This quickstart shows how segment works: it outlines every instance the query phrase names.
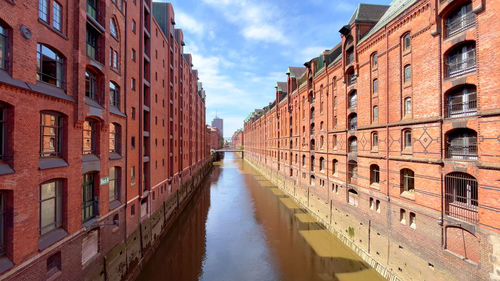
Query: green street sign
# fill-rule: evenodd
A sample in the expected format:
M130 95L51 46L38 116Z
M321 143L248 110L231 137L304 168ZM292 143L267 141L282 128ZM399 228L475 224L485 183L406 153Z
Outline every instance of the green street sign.
M109 183L109 177L104 177L100 179L100 185L104 185Z

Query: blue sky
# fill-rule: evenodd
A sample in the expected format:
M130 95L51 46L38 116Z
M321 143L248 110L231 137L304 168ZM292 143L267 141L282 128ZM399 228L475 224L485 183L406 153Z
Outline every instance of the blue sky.
M175 12L176 26L184 30L185 52L192 54L194 67L199 70L199 76L207 94L207 124L215 117L216 112L219 117L224 119L224 137L230 137L234 131L243 126L243 121L250 112L257 108L261 108L273 100L275 95L275 86L277 81L286 81L286 71L289 66L303 66L304 62L319 55L323 50L333 48L340 40L339 29L348 22L359 3L382 4L389 5L391 0L305 0L301 1L289 0L171 0Z

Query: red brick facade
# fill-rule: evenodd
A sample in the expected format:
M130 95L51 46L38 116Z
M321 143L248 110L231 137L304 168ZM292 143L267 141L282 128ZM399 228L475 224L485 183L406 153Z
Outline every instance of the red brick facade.
M105 280L117 280L132 270L147 253L180 205L202 178L209 155L206 145L205 108L205 94L189 54L185 54L182 30L176 29L172 4L154 3L149 0L99 0L77 1L32 0L28 1L0 1L0 137L0 279L15 280Z
M232 147L238 149L240 149L244 144L244 134L242 129L239 129L233 134L232 139Z
M360 5L349 23L340 30L341 41L336 47L305 63L305 67L287 69L287 83L278 82L275 102L252 113L244 124L245 158L274 173L297 194L302 194L317 203L314 208L339 231L352 233L357 244L405 280L495 280L499 278L500 188L500 91L499 34L493 27L500 24L496 15L500 10L500 3L493 1L396 0L390 6Z
M222 138L220 132L217 128L209 126L207 126L207 143L209 147L209 151L214 150L220 149L222 146Z

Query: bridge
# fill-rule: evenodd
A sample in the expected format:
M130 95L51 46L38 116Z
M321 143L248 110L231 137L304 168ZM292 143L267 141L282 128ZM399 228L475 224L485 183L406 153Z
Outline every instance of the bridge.
M235 148L231 148L227 147L228 148L217 149L219 150L214 150L214 153L221 154L225 153L226 152L241 153L241 157L244 158L244 150Z

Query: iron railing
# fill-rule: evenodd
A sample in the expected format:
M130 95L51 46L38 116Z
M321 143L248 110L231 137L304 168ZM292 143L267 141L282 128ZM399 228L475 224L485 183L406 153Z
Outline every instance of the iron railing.
M357 76L354 74L350 74L348 77L349 82L349 86L352 85L354 85L357 81Z
M477 144L463 145L454 145L448 144L447 151L447 158L455 159L468 160L476 160L478 157L478 153Z
M473 12L470 12L464 15L460 16L459 16L454 19L447 22L446 27L447 33L447 37L451 37L475 25L475 16Z
M457 172L449 175L445 176L445 214L452 217L471 223L478 223L478 185L476 179L467 174Z
M477 113L477 100L473 99L475 100L470 100L465 102L457 103L452 103L451 100L448 104L447 111L447 116L450 117L456 117L465 116L476 115Z
M474 48L470 50L463 53L459 53L455 55L449 57L447 64L447 77L454 77L470 72L474 71L476 68L476 53Z

